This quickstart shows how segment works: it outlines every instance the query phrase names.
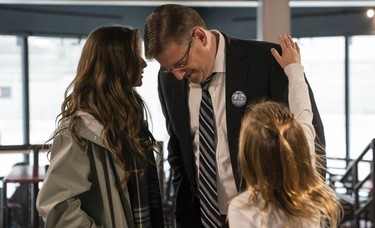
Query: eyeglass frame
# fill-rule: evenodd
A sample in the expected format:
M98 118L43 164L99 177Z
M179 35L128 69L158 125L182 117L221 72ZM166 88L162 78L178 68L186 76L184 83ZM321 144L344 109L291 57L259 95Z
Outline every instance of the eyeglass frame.
M177 65L179 66L173 66L169 68L161 67L161 71L166 72L164 73L169 73L175 71L183 70L185 69L188 62L188 60L192 44L193 39L193 35L192 33L188 47L188 48L183 57L177 62L183 62L180 64Z

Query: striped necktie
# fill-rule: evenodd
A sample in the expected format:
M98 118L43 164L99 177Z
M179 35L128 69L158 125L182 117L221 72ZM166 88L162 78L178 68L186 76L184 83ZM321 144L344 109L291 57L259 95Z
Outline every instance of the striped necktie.
M208 90L209 85L214 74L212 74L201 84L202 90L202 97L200 106L199 119L199 192L202 224L206 227L221 227L221 218L218 206L218 202L216 178L216 159L215 120L211 97Z

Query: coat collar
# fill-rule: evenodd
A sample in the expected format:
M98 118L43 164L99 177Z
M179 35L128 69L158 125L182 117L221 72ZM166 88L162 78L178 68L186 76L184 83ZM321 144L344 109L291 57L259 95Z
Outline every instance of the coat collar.
M90 114L86 112L82 111L78 111L77 110L76 115L80 117L85 126L92 131L95 135L96 136L102 138L101 135L102 137L103 126Z
M75 114L80 117L81 121L82 119L82 124L80 124L78 128L77 133L84 138L109 150L108 146L104 143L104 139L102 134L103 128L103 127L93 116L86 112L82 111L77 111Z

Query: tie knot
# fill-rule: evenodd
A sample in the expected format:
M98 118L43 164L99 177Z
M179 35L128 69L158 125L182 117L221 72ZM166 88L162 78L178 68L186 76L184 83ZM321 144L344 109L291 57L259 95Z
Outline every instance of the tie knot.
M208 90L208 88L212 79L215 74L216 73L212 73L211 75L207 77L205 81L201 83L201 88L204 90Z

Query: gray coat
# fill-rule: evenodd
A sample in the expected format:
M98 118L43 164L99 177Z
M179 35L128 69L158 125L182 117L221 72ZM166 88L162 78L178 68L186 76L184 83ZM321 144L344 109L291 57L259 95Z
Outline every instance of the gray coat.
M69 120L66 120L59 127L63 130L55 137L52 145L50 166L49 167L42 187L38 195L36 205L39 212L46 220L46 227L103 227L130 228L134 226L133 217L131 209L128 190L125 184L120 190L116 188L115 173L122 177L124 172L121 168L119 163L112 153L108 150L100 137L83 123L77 129L78 135L88 140L92 152L90 156L86 152L82 150L77 141L72 138L71 132L68 128ZM116 172L112 172L114 168Z

